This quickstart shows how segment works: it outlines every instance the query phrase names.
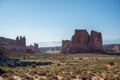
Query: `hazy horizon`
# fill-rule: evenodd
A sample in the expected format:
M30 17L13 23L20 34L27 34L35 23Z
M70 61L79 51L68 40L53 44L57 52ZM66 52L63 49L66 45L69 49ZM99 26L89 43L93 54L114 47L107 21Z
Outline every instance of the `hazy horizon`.
M90 33L91 29L102 33L103 39L103 44L107 44L120 43L120 17L120 1L118 0L70 0L22 0L0 0L0 37L4 37L14 39L18 36L25 36L27 40L27 45L29 45L35 43L39 43L40 48L41 47L46 46L60 46L61 44L61 39L66 40L66 39L70 40L73 34L75 29L85 29Z

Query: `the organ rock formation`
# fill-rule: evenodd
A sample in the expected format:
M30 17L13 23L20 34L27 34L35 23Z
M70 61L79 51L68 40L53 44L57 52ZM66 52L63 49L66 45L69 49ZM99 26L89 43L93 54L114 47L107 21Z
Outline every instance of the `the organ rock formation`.
M68 44L68 41L62 41L62 48L61 52L64 53L74 53L89 52L98 52L103 51L102 42L102 36L100 32L97 32L92 30L90 36L89 33L86 31L88 30L75 30L75 33L72 37L71 42L70 40Z

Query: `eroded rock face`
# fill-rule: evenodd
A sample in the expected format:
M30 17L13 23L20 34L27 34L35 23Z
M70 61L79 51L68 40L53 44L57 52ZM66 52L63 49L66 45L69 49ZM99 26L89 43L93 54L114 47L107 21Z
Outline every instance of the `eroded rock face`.
M62 48L61 53L65 53L63 54L68 53L71 43L70 40L62 40Z
M7 51L12 52L24 52L24 51L26 47L26 39L23 35L23 38L22 36L18 37L20 36L16 37L16 40L2 37L0 37L0 48L5 48Z
M85 30L75 30L75 33L72 37L71 42L71 46L69 52L73 53L77 52L75 53L79 52L82 52L88 49L89 35L87 31Z
M40 51L39 47L37 43L34 43L34 51L35 53L39 53Z
M62 41L62 51L60 52L65 53L74 53L89 52L98 52L103 51L102 40L102 36L100 32L97 32L92 30L90 36L86 30L75 30L75 33L72 37L71 41L67 42L68 41Z
M90 50L95 51L102 51L103 50L102 43L102 36L100 32L97 32L92 30L91 33L89 42L89 46L88 44Z

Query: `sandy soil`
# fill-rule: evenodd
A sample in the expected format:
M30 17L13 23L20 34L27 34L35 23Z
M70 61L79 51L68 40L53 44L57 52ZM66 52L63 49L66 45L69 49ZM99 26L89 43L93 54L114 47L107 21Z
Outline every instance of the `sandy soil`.
M15 76L12 77L16 80L20 80L22 79L18 76L13 75ZM0 80L1 80L1 79L0 78Z
M2 76L1 78L0 76L0 80L3 80Z

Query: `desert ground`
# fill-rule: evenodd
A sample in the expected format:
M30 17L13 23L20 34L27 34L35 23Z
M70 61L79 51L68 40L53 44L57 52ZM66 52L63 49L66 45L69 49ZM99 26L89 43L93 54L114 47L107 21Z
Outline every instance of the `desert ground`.
M71 54L66 54L52 53L36 54L18 53L9 54L5 54L5 56L7 56L11 59L5 60L3 61L6 62L6 64L0 66L0 80L120 80L120 56L113 55L109 55L93 53L89 53ZM8 61L10 65L6 65Z

